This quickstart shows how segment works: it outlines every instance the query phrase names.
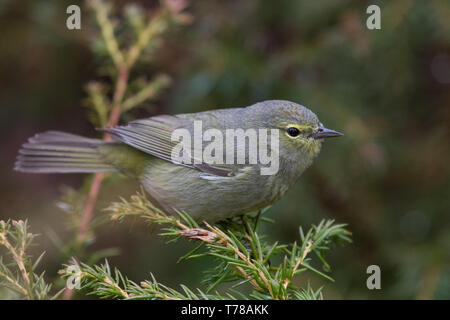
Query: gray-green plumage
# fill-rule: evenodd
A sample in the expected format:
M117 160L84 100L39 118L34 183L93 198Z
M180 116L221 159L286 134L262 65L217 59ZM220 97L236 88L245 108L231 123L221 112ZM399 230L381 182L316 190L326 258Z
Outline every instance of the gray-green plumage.
M264 208L276 201L294 184L320 151L322 138L341 135L334 131L323 128L315 114L305 107L289 101L272 100L261 102L245 108L222 109L190 114L164 115L134 121L125 126L103 129L115 138L115 142L105 142L60 132L48 132L36 135L23 145L15 167L18 171L38 173L64 172L82 172L119 171L126 175L139 179L157 206L170 213L176 210L185 211L198 220L214 221ZM195 120L202 120L203 130L214 128L222 132L228 129L279 129L279 170L274 175L261 175L260 168L262 163L252 164L219 164L211 163L173 164L171 157L172 148L178 143L171 140L171 135L174 129L184 128L193 134L193 125ZM292 127L298 128L300 133L294 137L288 135L286 130Z

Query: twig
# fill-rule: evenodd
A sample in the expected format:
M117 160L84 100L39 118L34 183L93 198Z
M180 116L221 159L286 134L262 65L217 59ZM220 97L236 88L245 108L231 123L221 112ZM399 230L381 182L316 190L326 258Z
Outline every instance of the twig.
M24 250L23 246L25 245L23 242L20 252L17 252L16 250L11 244L6 237L6 234L0 232L0 236L1 244L12 254L13 258L17 265L21 273L23 278L28 286L30 286L30 280L28 272L25 267L24 262Z
M106 174L100 171L99 173L95 173L86 204L83 209L82 220L78 237L79 242L83 242L86 238L89 230L89 226L93 216L94 207L98 197L102 182ZM121 114L121 103L126 90L129 74L129 70L127 66L123 66L120 71L116 85L113 101L113 107L108 122L108 126L112 127L117 125ZM103 140L107 141L111 139L110 134L105 134Z
M114 30L112 25L107 16L107 8L99 1L95 0L90 2L96 13L96 16L101 29L102 35L115 65L118 69L118 75L114 93L111 112L108 121L108 126L112 127L117 125L119 121L121 113L121 104L127 88L130 70L133 66L126 63L114 37ZM86 203L83 209L81 222L77 239L80 244L86 240L89 230L90 223L93 217L94 210L102 183L105 177L105 173L99 172L94 175ZM73 293L73 289L66 289L63 298L67 300L71 299ZM105 134L102 140L107 141L111 139L110 134Z
M21 292L28 298L30 298L29 290L31 285L30 278L28 272L25 267L24 262L24 250L23 246L25 245L23 242L20 252L17 252L13 245L7 240L6 233L0 232L0 244L4 246L11 254L20 271L23 278L28 289L27 289L22 286L15 280L11 278L6 274L1 275L11 284L15 287Z
M51 289L51 284L46 283L43 277L44 273L36 274L35 271L43 255L43 252L34 262L26 251L32 243L36 235L28 232L27 221L18 220L6 221L0 220L0 247L4 247L11 257L11 261L5 263L0 254L0 288L3 283L3 285L18 293L26 299L48 299L56 298L60 292L59 292L52 297L48 296Z
M27 299L29 299L29 295L27 290L22 286L14 279L8 276L7 274L0 272L0 276L4 278L8 283L17 289L17 291L22 293Z
M313 243L314 242L310 241L306 244L305 250L303 252L301 257L299 257L293 269L292 270L292 275L294 275L300 265L302 265L302 264L306 257L310 252L311 251L311 247ZM288 278L284 281L283 285L285 289L287 288L292 279L293 278Z

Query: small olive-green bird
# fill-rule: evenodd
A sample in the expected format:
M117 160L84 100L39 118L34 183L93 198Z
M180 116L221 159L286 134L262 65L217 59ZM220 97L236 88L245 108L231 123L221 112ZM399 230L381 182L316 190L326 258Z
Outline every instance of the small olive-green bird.
M63 132L50 131L37 134L21 147L15 167L17 171L34 173L119 172L139 180L142 184L156 206L169 213L175 214L176 210L188 212L195 220L212 222L262 209L277 201L299 178L306 168L310 166L320 151L323 138L342 136L339 132L325 128L314 113L302 105L287 101L271 100L257 103L245 108L228 108L188 114L168 115L160 115L131 122L128 125L102 129L112 135L113 141L105 141L87 138ZM185 128L192 133L194 121L201 121L203 130L214 128L224 132L228 129L278 129L279 153L279 168L275 174L267 175L261 174L262 162L237 164L196 163L188 164L173 161L172 151L177 142L172 140L172 134L175 129Z

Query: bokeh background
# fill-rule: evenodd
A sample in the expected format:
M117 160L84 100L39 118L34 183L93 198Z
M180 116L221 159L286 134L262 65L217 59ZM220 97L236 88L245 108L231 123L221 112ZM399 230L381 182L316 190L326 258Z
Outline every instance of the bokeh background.
M314 288L324 285L324 297L336 299L450 299L450 293L450 89L450 2L446 0L412 1L388 1L330 0L312 1L270 0L256 1L211 1L193 1L187 10L195 18L191 24L171 31L157 51L148 72L164 71L174 79L173 85L162 93L156 101L124 116L122 121L163 113L195 112L220 107L244 106L267 99L291 100L307 106L315 112L326 126L344 132L345 137L326 142L319 157L293 189L274 206L268 216L277 222L262 229L272 241L292 242L298 239L298 225L307 227L327 217L349 225L355 243L331 250L329 257L335 284L315 277L297 277L301 286L308 278ZM0 139L0 218L29 219L33 232L41 233L34 251L47 251L42 267L52 279L63 262L58 242L73 238L67 228L67 219L57 206L63 186L81 188L89 175L29 175L12 171L17 150L30 135L47 130L61 130L89 136L98 136L87 116L88 111L83 105L86 83L98 77L98 62L92 53L90 39L98 30L86 10L82 8L82 30L69 32L65 26L67 6L77 1L31 1L1 0L0 5ZM198 286L206 261L187 261L177 265L176 260L193 245L188 243L167 244L140 221L111 222L97 230L95 241L88 249L116 248L120 253L108 260L130 278L137 281L148 278L151 271L160 282L173 286L183 283L193 287ZM134 182L111 176L103 187L98 205L99 211L120 196L131 195L139 188ZM367 30L366 25L366 7L375 3L381 7L381 30ZM368 290L366 268L372 264L380 265L382 275L382 290ZM141 5L151 8L159 4L155 1L140 1ZM128 1L114 1L119 8Z

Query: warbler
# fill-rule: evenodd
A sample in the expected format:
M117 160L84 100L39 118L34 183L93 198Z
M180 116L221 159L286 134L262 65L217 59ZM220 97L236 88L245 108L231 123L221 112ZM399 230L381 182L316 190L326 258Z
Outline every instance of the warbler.
M324 138L342 136L342 133L325 128L314 113L304 106L285 100L270 100L257 103L247 107L219 109L196 113L171 115L161 115L133 121L127 125L101 129L113 137L108 141L88 138L63 132L51 131L37 134L21 147L14 170L31 173L118 172L139 180L155 205L167 213L174 214L178 211L186 212L199 221L213 222L230 217L260 210L280 199L310 165L319 153ZM232 155L245 154L241 161L219 161L222 153L228 155L228 151L217 150L228 142L218 141L209 151L215 162L199 156L195 147L190 149L183 143L182 148L174 137L174 132L184 132L196 136L195 124L201 124L202 130L215 133L215 139L226 136L228 130L244 133L244 144L234 144ZM261 151L265 145L269 145L266 156L270 154L277 163L273 172L263 174L262 170L269 165ZM200 149L206 149L213 139L211 134L202 138ZM262 139L251 139L250 132L263 133L263 128L268 130ZM173 159L183 153L183 161ZM257 143L256 149L249 145L252 141ZM251 150L261 152L256 156L251 154Z

